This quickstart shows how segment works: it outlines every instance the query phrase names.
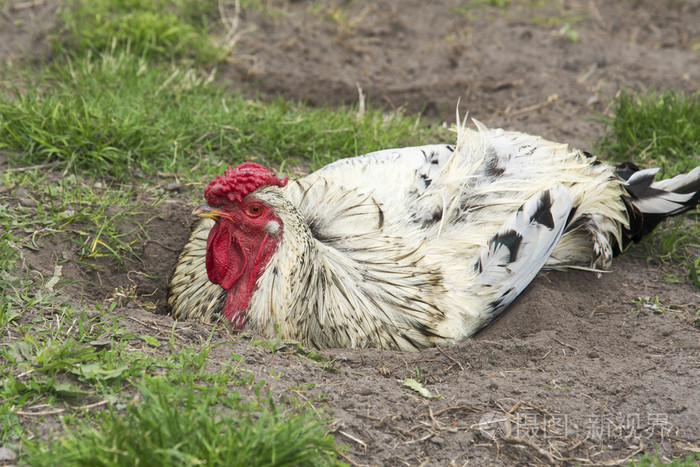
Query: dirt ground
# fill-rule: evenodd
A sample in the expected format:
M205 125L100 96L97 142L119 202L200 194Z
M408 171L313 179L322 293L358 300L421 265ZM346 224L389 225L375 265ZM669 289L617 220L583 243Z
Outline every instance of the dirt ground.
M208 362L213 370L233 352L243 355L245 367L281 396L305 397L334 416L330 428L338 443L348 445L345 461L354 465L409 465L618 464L643 451L669 458L700 451L700 332L690 319L700 305L700 291L691 284L665 282L670 267L649 266L629 255L615 261L612 272L599 279L587 272L543 272L501 319L472 339L458 345L411 354L373 350L329 350L321 353L334 361L335 372L290 352L269 353L242 337L213 349ZM456 106L490 126L521 130L588 149L604 130L595 120L620 88L695 91L700 90L700 1L604 1L508 2L508 8L489 7L489 2L360 0L352 1L271 1L267 12L243 12L239 18L240 38L228 64L219 67L219 79L233 90L264 96L286 96L319 105L357 102L359 86L371 104L423 112L425 124L453 123ZM138 335L148 333L166 341L173 322L165 313L165 284L188 233L191 204L175 192L173 196L144 215L150 240L142 243L142 262L128 264L127 271L105 266L98 273L73 261L63 263L63 277L72 281L67 290L76 304L115 299L115 288L136 292L113 311L126 329ZM0 60L12 60L47 50L43 31L52 26L55 7L49 2L0 13ZM57 259L76 260L77 246L57 234L37 251L23 250L25 268L50 277ZM179 345L197 343L209 335L210 327L183 321L175 328ZM403 385L404 378L418 379L437 399L427 399ZM634 303L644 297L657 297L666 313ZM24 210L15 191L1 195L13 206ZM215 331L214 343L231 339L226 331ZM225 15L234 16L233 2L223 2ZM154 302L156 314L140 307L144 302Z

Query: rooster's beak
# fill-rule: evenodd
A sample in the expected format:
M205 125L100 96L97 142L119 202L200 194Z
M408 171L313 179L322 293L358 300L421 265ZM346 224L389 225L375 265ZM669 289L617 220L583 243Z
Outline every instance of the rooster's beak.
M210 218L216 220L223 214L218 210L209 206L207 202L204 202L193 210L192 215L203 218Z

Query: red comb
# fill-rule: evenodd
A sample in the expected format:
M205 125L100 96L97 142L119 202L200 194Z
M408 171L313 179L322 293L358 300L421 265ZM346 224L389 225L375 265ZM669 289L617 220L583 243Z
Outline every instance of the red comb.
M287 184L288 178L280 179L267 169L258 164L250 162L246 162L234 168L229 167L225 170L223 176L218 175L209 184L205 190L205 197L210 206L217 206L229 202L236 202L240 203L245 196L262 186L269 185L283 187Z

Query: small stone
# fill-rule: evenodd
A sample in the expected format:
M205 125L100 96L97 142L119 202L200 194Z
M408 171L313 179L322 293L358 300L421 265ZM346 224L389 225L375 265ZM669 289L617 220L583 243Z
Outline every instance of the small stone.
M171 182L166 186L166 190L169 191L178 191L182 189L183 187L183 185L181 183L177 182Z
M11 462L16 460L17 458L15 452L6 447L2 446L0 446L0 463Z

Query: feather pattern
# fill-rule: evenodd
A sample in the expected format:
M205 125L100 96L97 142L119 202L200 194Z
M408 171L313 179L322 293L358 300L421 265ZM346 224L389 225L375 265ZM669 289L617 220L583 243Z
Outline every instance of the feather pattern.
M653 183L654 171L630 171L627 182L613 168L596 160L593 156L535 136L486 127L475 120L476 130L459 124L457 143L385 150L338 161L285 186L263 186L247 195L273 207L283 226L277 249L258 277L246 311L248 327L264 335L293 339L314 347L376 347L401 350L413 350L463 340L485 326L521 293L542 268L605 270L633 233L628 217L648 209L674 214L695 200L700 169L668 181ZM181 255L170 282L168 303L174 316L211 321L227 298L222 288L207 281L204 260L207 235L213 223L209 220L198 223ZM651 196L639 195L653 188Z
M497 290L498 298L490 304L489 318L493 319L505 309L529 284L542 267L551 254L562 234L572 207L568 192L561 184L552 188L538 193L524 204L505 222L496 235L485 245L481 247L477 253L475 268L478 274L473 293L480 294L478 289ZM479 323L482 327L489 323Z

